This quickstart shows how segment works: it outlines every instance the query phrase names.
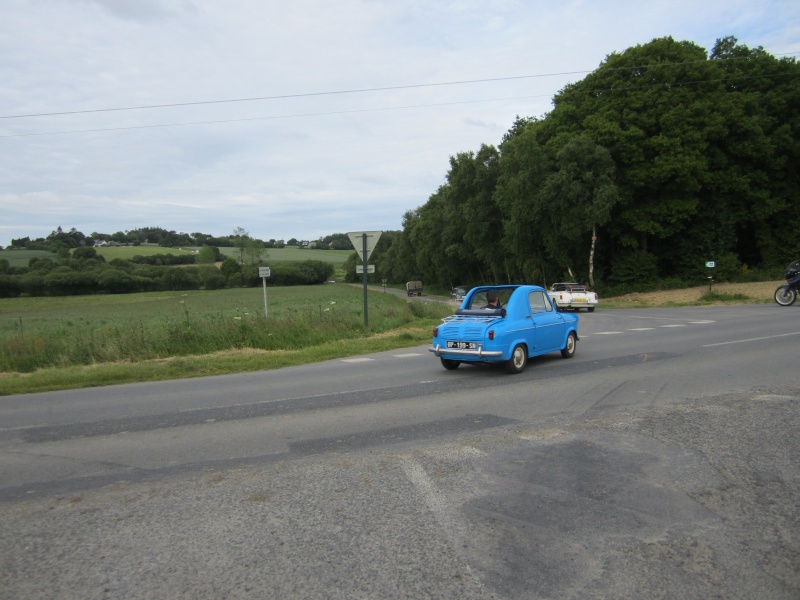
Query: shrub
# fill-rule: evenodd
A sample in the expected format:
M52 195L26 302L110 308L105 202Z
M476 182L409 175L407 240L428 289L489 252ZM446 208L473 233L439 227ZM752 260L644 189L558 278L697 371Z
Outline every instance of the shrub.
M658 271L657 266L657 260L654 255L644 251L638 251L616 258L613 262L611 272L608 279L610 284L639 286L643 285L656 283Z

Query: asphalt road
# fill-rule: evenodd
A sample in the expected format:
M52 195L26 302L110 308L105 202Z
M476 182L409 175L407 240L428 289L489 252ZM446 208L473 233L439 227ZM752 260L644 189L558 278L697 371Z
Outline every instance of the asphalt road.
M800 334L800 307L746 306L581 312L580 340L575 358L563 361L558 353L533 359L522 375L510 376L501 368L466 367L446 372L426 346L261 373L0 398L0 598L765 598L800 598L800 383L795 362Z

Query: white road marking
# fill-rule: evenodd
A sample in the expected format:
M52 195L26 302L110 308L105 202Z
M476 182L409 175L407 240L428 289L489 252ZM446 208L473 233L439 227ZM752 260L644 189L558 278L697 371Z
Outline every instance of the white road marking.
M370 362L376 360L372 358L353 358L351 359L342 359L341 363L342 362L358 363L361 362Z
M628 329L628 331L650 331L654 329L655 328L631 328L633 329Z
M460 556L463 552L462 548L467 547L467 542L471 537L472 532L450 500L441 492L437 488L420 463L409 457L400 461L400 466L420 497L436 520L449 542L452 549ZM464 569L478 589L484 589L482 583L469 566L469 562L465 560L462 564Z
M403 354L398 354L392 355L393 357L400 358L405 358L410 357L421 356L424 354L418 353L407 353Z
M593 335L610 335L621 334L624 332L618 331L609 331L607 332L597 332Z
M684 327L687 325L683 324L669 324L665 325L661 325L657 327L664 328L669 328Z
M800 332L795 332L791 333L781 334L770 336L738 340L717 343L705 345L702 347L711 347L734 344L751 342L756 341L760 341L772 339L789 336L800 335Z
M709 320L703 320L699 321L694 321L688 323L690 324L703 324L714 323L717 321Z

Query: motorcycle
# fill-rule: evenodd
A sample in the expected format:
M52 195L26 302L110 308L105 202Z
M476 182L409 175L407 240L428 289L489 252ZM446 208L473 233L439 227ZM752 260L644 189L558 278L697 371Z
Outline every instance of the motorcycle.
M788 266L785 275L787 283L778 287L775 292L774 296L775 302L782 306L790 306L796 301L798 293L800 289L800 261L795 261Z

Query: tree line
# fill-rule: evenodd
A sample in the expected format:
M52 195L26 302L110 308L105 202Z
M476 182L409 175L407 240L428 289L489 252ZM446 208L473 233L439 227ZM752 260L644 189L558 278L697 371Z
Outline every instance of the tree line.
M240 227L227 236L215 236L201 232L187 233L156 227L147 227L124 231L119 231L111 234L94 232L87 235L73 227L66 231L60 226L44 238L36 238L32 239L28 236L11 240L10 249L44 250L63 253L75 248L103 243L137 246L144 244L153 244L167 248L190 247L236 247L240 244L243 233L256 245L263 248L283 248L287 246L300 246L313 245L314 249L335 250L348 249L353 248L346 233L334 233L311 242L292 238L287 241L280 239L261 240L252 236Z
M36 257L30 259L27 267L12 267L7 259L0 259L0 297L74 295L98 293L122 293L205 289L212 290L228 287L250 287L260 285L259 266L268 259L266 247L239 227L236 231L237 256L225 258L217 247L203 245L196 254L172 254L138 255L128 259L115 258L107 262L93 246L80 245L70 250L63 248L64 241L57 241L53 257ZM273 264L270 268L270 284L279 286L320 284L329 280L336 269L331 263L315 260ZM53 239L58 240L58 232L54 232ZM218 269L215 262L221 262Z
M488 145L452 156L445 181L421 207L405 212L402 231L384 233L370 261L377 265L373 281L384 278L396 282L419 279L440 287L491 282L551 282L565 279L586 281L597 289L630 291L658 286L695 284L712 274L717 281L774 275L800 254L800 242L791 225L800 217L799 159L800 71L794 58L775 58L760 48L751 49L731 37L718 40L710 54L695 44L666 37L607 56L598 68L580 82L569 84L554 97L552 111L540 118L519 116L497 147Z
M497 146L484 144L477 150L453 154L443 183L422 205L403 214L401 231L384 231L369 261L377 266L370 282L420 280L433 287L511 282L549 283L560 280L580 280L607 294L697 284L712 276L718 281L779 278L785 265L800 256L800 242L790 226L800 218L800 77L795 57L775 58L760 47L751 49L729 36L718 40L710 52L690 42L665 37L607 56L596 70L555 94L552 111L540 117L518 117ZM124 239L169 245L240 246L240 265L247 252L260 252L274 241L254 240L238 232L222 238L147 228L124 233ZM63 246L74 248L87 242L79 232L58 229L45 240L13 240L14 247ZM352 249L346 234L334 234L318 241L318 248ZM361 281L354 268L361 261L355 251L344 266L349 281Z

